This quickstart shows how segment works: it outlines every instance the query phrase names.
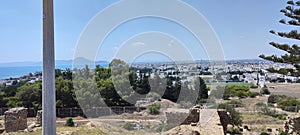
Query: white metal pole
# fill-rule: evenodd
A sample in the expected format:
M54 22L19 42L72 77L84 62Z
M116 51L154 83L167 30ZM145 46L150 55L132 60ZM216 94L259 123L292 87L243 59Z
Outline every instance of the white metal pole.
M53 0L43 0L43 80L42 101L42 106L43 112L42 121L43 135L55 135L56 133L56 115L55 94L55 65L54 44L54 26L53 5Z

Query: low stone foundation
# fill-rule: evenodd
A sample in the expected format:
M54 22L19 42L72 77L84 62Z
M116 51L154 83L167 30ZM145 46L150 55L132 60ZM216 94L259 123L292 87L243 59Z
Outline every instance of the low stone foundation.
M166 112L167 122L167 128L172 128L179 125L188 125L193 123L194 124L199 122L200 116L200 108L196 107L194 107L190 109L184 109L168 108Z

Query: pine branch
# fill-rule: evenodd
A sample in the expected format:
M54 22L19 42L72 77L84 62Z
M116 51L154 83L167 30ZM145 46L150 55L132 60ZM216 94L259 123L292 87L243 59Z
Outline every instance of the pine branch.
M300 34L296 31L298 30L293 30L287 33L283 32L277 32L277 33L273 30L272 30L269 32L273 34L281 37L293 39L300 40Z
M263 54L259 56L261 58L269 61L281 63L284 63L283 59L278 57L275 55L270 56L266 56Z
M299 23L300 21L300 8L295 8L295 7L293 4L292 6L288 5L287 7L286 5L286 8L279 11L282 13L286 16L292 19L296 19ZM300 5L300 2L299 3Z
M295 44L291 46L287 44L281 44L273 42L268 43L274 47L287 52L288 53L295 55L300 55L300 50L299 46Z
M300 23L294 19L287 22L285 21L287 20L281 19L279 22L283 24L296 26L300 26Z
M281 63L291 64L295 66L295 65L299 65L300 63L300 56L296 55L288 54L283 55L279 57L275 55L270 56L266 56L262 54L262 55L259 56L260 58L270 61Z
M285 75L298 76L300 75L300 74L299 70L297 70L289 68L285 69L287 68L282 68L278 70L277 70L273 68L270 68L266 70L272 73L276 73Z
M277 71L273 69L272 71L275 72L282 74L289 74L293 76L300 76L300 48L297 44L292 45L275 43L276 42L270 42L269 44L276 48L284 51L288 53L287 54L280 56L273 55L271 56L260 55L259 57L266 60L281 63L290 64L294 66L296 68L292 69L283 69L277 70ZM294 0L289 0L285 9L280 10L280 12L290 19L287 21L283 19L279 21L280 23L288 25L296 26L296 27L300 26L300 0L296 2L292 1ZM300 40L300 34L296 31L298 30L293 30L289 32L275 32L274 30L270 30L270 33L285 38L291 39Z

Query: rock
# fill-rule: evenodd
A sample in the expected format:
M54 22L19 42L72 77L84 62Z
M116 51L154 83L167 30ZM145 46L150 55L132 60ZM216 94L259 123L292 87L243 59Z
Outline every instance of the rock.
M34 129L36 125L36 123L33 123L27 127L27 128L23 131L27 133L28 132L33 132Z
M19 108L13 108L9 110L4 113L5 115L5 121L4 119L5 127L5 131L8 132L16 132L20 130L25 130L27 127L27 116L28 112L27 108L21 107Z
M192 123L189 125L193 126L197 126L197 123Z
M284 128L286 133L293 135L298 133L299 131L300 133L300 117L296 117L294 118L288 117L288 118L285 122Z
M244 129L248 131L251 131L251 129L248 125L244 125Z
M90 122L86 124L87 127L91 129L91 128L95 128L96 127L95 124L94 124L91 122Z
M201 105L197 105L192 108L202 109L202 106Z
M197 131L192 131L192 135L199 135L201 134Z
M38 110L40 111L37 111L36 120L36 126L39 127L37 126L42 126L42 110Z

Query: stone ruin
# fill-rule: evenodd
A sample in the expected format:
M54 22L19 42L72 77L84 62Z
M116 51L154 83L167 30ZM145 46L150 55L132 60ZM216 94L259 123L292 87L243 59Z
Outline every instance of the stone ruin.
M196 106L192 108L188 110L189 109L182 109L172 108L168 108L166 112L167 122L167 128L169 129L179 125L188 125L190 124L196 126L200 119L200 112L201 108L200 106Z
M38 126L42 126L42 110L40 110L37 112L36 119L36 125Z
M8 132L15 132L26 129L27 127L27 116L28 112L27 108L21 107L19 108L13 108L9 110L4 113L5 117L4 123L5 125L5 131Z
M296 135L300 133L300 117L293 118L289 117L286 121L284 125L285 132L286 132L291 135Z
M217 111L220 118L220 121L222 125L224 133L228 132L227 131L227 128L228 124L234 125L233 124L233 122L231 117L229 113L229 111L228 113L225 109L221 109Z

